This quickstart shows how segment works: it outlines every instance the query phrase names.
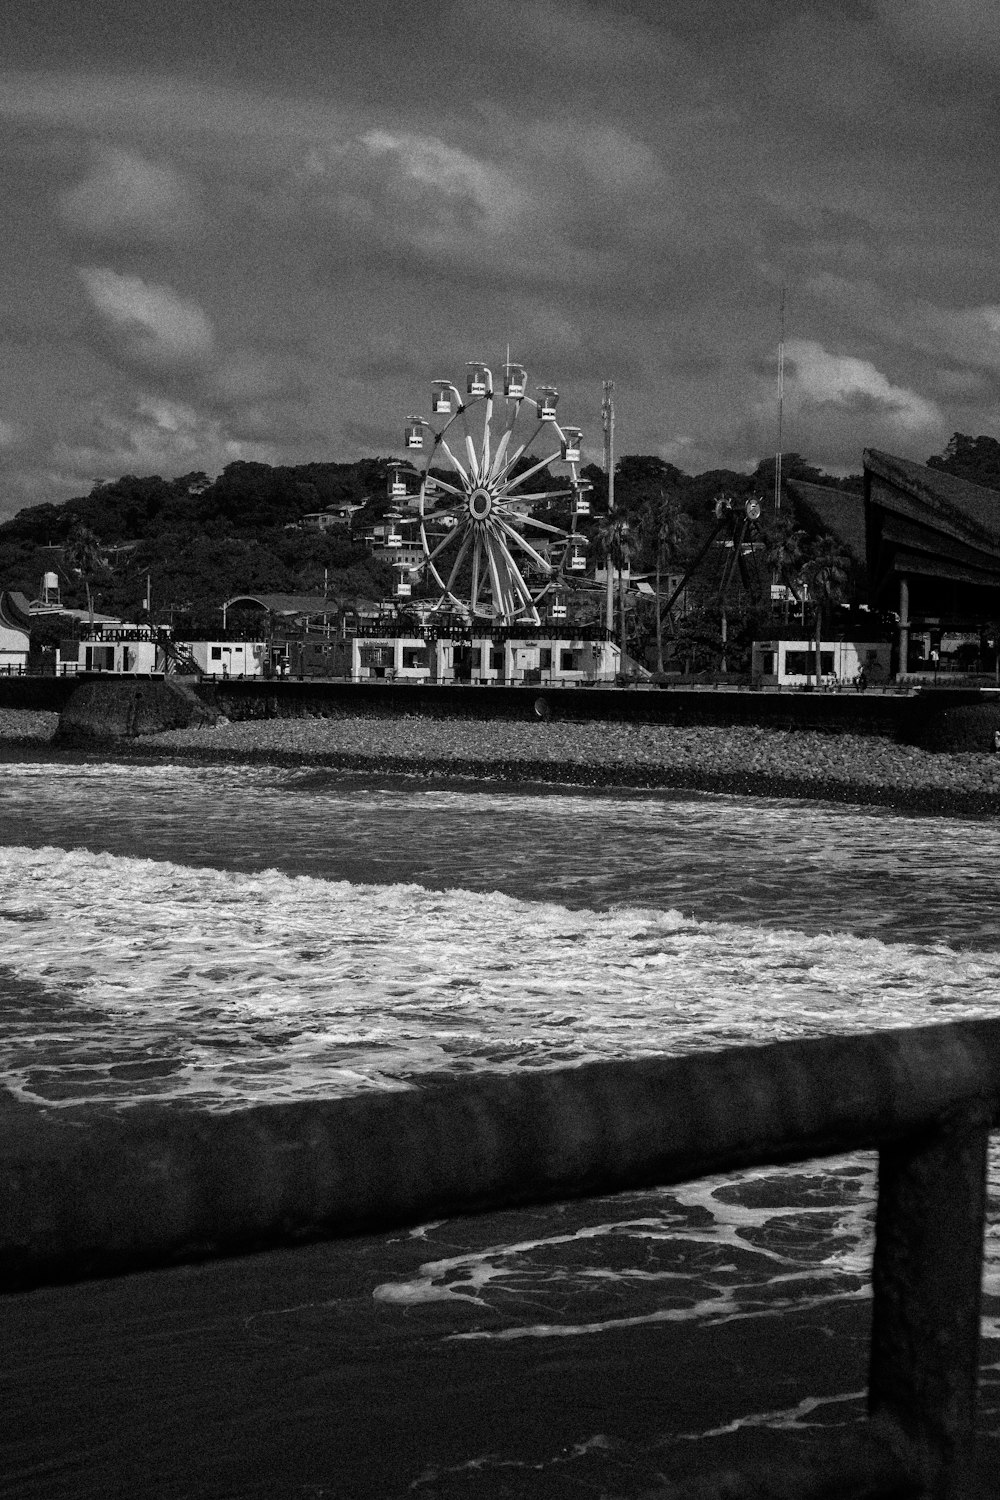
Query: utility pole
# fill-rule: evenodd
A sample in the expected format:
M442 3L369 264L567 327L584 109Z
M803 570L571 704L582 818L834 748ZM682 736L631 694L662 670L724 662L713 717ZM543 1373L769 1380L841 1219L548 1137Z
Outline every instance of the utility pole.
M606 379L603 383L602 418L604 441L604 466L608 482L608 510L609 516L613 514L615 505L614 488L615 475L614 462L614 407L613 398L614 382ZM606 598L606 628L610 637L613 631L614 623L613 569L610 554L606 558L607 585Z
M780 333L778 353L778 411L774 498L775 512L780 511L781 503L783 424L783 382L785 327L785 307L786 289L784 283L781 288L780 309Z

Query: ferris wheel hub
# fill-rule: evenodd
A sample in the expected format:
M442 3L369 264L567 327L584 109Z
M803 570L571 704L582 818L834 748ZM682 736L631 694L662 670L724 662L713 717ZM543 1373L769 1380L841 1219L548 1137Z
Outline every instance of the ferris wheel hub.
M493 509L493 497L490 491L482 487L478 487L469 495L468 504L468 511L473 520L485 520Z

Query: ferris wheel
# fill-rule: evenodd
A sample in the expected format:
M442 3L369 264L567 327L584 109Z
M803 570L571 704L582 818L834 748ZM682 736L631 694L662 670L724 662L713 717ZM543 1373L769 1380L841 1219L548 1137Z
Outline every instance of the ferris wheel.
M401 465L390 480L390 497L415 509L426 580L431 585L432 609L503 624L541 624L541 604L552 618L566 618L566 605L558 590L568 577L586 572L586 538L577 532L577 519L590 514L589 484L578 475L582 433L575 427L561 427L556 418L557 390L550 386L539 387L536 397L526 396L527 374L521 365L505 363L501 397L486 364L469 362L464 397L449 379L432 381L432 421L416 416L406 418L406 449L420 490L410 495ZM569 502L570 527L556 525L537 514L564 500ZM552 466L560 466L569 473L553 476Z

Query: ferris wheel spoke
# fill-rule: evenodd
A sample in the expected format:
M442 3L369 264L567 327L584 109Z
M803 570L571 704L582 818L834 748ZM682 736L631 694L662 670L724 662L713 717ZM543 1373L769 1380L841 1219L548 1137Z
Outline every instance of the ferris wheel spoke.
M524 525L553 534L567 541L569 536L564 528L542 521L531 515L525 515L520 518Z
M571 497L574 492L571 488L562 490L551 490L526 493L506 494L499 499L499 504L504 504L509 500L516 503L537 502Z
M503 469L504 459L516 422L520 406L520 399L516 398L507 402L508 408L503 431L499 438L495 456L492 463L487 470L487 482L492 483L496 481Z
M496 535L497 558L507 578L507 597L515 613L526 607L531 607L532 602L530 590L521 572L502 535Z
M464 501L454 504L445 505L432 509L425 509L422 513L424 520L430 523L452 517L457 517L465 513L466 509Z
M451 593L453 584L472 540L472 534L469 530L465 535L464 539L455 560L447 582L444 586L447 592Z
M482 554L482 538L477 529L474 541L470 595L470 609L474 613L478 607Z
M485 546L487 565L494 605L494 613L503 616L507 612L495 548L495 540L492 534L487 534L485 541Z
M447 493L455 496L460 499L464 498L464 491L453 485L435 476L428 475L424 482L425 491L426 493L426 485L429 481L433 487L443 490Z
M440 444L454 468L458 472L466 486L471 489L472 485L463 465L456 457L442 435L440 439Z
M516 542L518 546L545 573L549 575L552 571L552 563L540 553L517 531L501 518L498 518L498 524L505 536Z
M474 482L478 483L480 477L479 470L479 461L471 435L467 433L465 439L470 473Z
M494 458L487 472L487 478L490 483L495 481L502 467L505 453L509 443L512 427L508 426L500 436Z
M432 562L452 543L456 540L460 533L460 528L456 527L449 530L441 542L431 551L427 554L427 561Z
M491 390L486 396L482 452L481 475L484 481L488 480L491 466L491 425L493 413L493 395Z
M516 477L504 483L502 493L506 495L517 489L529 479L546 468L551 463L556 461L558 455L554 454L541 459L532 466Z
M548 424L540 420L529 437L519 445L512 455L507 459L503 469L495 476L497 480L503 479L512 467L522 455L529 451L538 437Z

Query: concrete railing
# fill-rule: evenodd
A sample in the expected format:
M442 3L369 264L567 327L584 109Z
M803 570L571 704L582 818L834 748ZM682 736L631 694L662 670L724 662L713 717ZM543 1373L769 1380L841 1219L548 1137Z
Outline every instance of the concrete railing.
M429 1218L677 1183L745 1167L807 1160L862 1149L879 1150L868 1427L843 1473L801 1480L795 1495L931 1496L936 1500L964 1500L972 1451L977 1375L988 1134L1000 1111L1000 1022L967 1022L854 1037L808 1040L663 1059L588 1064L572 1069L424 1080L416 1088L208 1115L149 1105L81 1123L22 1107L12 1112L0 1157L0 1287L7 1291L325 1237L411 1225ZM756 1479L746 1495L790 1494Z

